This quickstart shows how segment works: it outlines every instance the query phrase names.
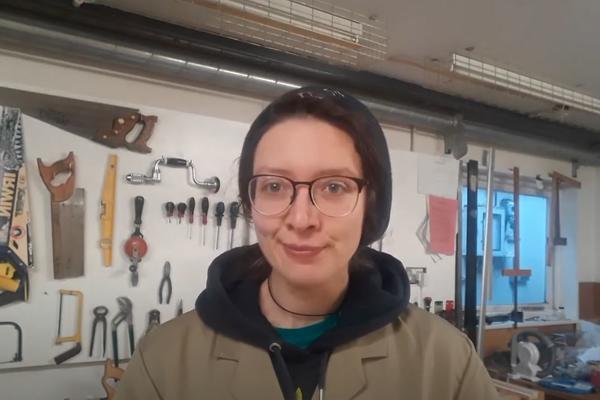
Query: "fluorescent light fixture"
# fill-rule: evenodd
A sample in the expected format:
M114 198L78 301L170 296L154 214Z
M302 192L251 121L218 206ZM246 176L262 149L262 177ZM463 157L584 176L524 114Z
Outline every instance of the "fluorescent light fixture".
M294 1L284 0L191 0L196 4L239 18L268 26L273 28L298 34L306 37L347 47L353 47L358 44L363 33L363 24L355 20L338 15Z
M452 61L451 71L458 74L483 83L539 98L548 100L554 103L568 106L593 113L600 114L600 99L546 82L510 71L506 69L454 53Z

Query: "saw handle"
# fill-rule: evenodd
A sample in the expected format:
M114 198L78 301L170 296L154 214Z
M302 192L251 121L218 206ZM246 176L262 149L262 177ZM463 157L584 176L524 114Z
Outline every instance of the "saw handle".
M52 165L48 166L42 162L41 158L37 158L38 169L42 180L44 184L50 193L52 202L63 202L69 199L73 195L75 183L75 162L73 152L69 152L68 156L61 160L56 161ZM52 182L55 177L62 173L70 173L70 175L64 183L53 187Z
M147 146L147 142L153 134L154 127L157 121L157 116L145 116L140 114L140 120L137 122L142 123L143 127L137 138L132 142L125 141L125 147L129 150L138 152L143 153L149 153L153 150Z
M130 113L132 114L118 116L113 119L112 127L110 131L103 131L99 130L93 140L114 148L124 147L129 150L141 153L150 153L151 150L146 143L150 138L153 132L154 126L157 120L157 116L145 116L139 113ZM143 127L137 138L133 142L128 142L126 137L139 122Z
M80 353L82 349L81 344L80 342L77 342L74 347L60 354L54 358L55 363L58 365L74 357Z
M112 400L116 395L116 391L115 387L108 382L113 379L116 382L120 381L124 373L124 370L113 365L110 359L107 359L105 363L104 372L102 379L102 385L106 392L107 396L107 400Z

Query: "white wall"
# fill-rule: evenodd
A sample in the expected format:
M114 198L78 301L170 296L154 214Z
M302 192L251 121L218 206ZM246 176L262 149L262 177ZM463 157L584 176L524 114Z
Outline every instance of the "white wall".
M145 112L154 110L161 113L161 122L175 129L171 132L158 131L149 144L157 150L152 157L157 156L166 148L171 152L167 155L193 157L195 162L205 156L226 159L229 166L241 144L244 130L265 104L261 101L134 78L117 74L78 68L0 53L0 84L19 88L117 104L141 106ZM100 366L86 366L75 369L67 367L21 372L17 371L0 373L3 400L23 399L60 398L83 399L102 396L103 392L98 384L102 371ZM598 269L599 221L596 212L600 199L599 173L597 168L581 168L580 177L584 188L577 199L577 258L580 266L572 265L573 273L581 279L600 281L600 273ZM225 154L210 154L212 148L190 150L186 144L177 142L177 127L189 132L190 124L196 123L199 136L212 121L230 126L231 152ZM545 175L553 169L570 176L570 163L513 153L498 151L496 160L497 170L506 170L515 165L519 166L523 175ZM443 142L429 134L415 134L414 151L429 154L442 154ZM410 138L407 130L385 127L386 134L391 150L409 150ZM133 170L143 172L149 168L149 158L120 151L119 155L125 157L120 171L124 173ZM98 195L105 163L103 157L96 160L97 175L95 185L98 189L88 196L88 207L93 207ZM41 197L33 218L43 218L48 195L37 187L35 194ZM181 172L165 171L165 182L182 180ZM470 146L468 158L480 159L481 147ZM144 189L146 196L165 196L164 191ZM135 191L119 188L121 199L131 197ZM38 244L34 252L49 252L49 244ZM158 204L145 211L156 221ZM125 218L121 238L130 231L130 222ZM63 149L48 151L47 160L54 159ZM160 271L155 271L149 276L139 278L160 280ZM211 163L207 161L202 170L211 176ZM26 142L26 152L33 151L36 145ZM30 176L36 176L35 166L29 163ZM5 308L0 308L0 318L8 316ZM146 326L141 315L137 327ZM130 210L119 210L119 215L128 215ZM183 198L196 192L189 188ZM196 294L191 292L182 295L187 299ZM155 284L149 289L155 297ZM82 142L78 146L94 146ZM197 279L201 279L203 271L199 271ZM589 224L591 214L596 219ZM124 282L127 274L121 272ZM429 288L434 292L436 283ZM153 267L159 270L162 264ZM188 301L186 308L192 307Z

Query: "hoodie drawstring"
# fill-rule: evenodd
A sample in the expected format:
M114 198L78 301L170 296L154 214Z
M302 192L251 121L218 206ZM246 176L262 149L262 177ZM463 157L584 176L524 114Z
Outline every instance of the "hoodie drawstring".
M282 354L281 351L281 346L278 342L274 342L269 345L269 350L273 356L273 362L274 368L280 384L281 389L283 393L285 400L296 400L295 395L295 386L292 379Z
M281 344L274 342L269 345L269 350L273 356L273 364L285 400L297 400L296 395L296 388L288 369L284 358L281 351ZM322 356L318 373L318 381L316 390L318 391L319 396L319 400L324 400L325 380L326 372L331 352L325 352Z
M325 381L326 371L328 365L329 359L331 352L325 352L322 357L319 370L317 391L319 391L319 400L324 400Z

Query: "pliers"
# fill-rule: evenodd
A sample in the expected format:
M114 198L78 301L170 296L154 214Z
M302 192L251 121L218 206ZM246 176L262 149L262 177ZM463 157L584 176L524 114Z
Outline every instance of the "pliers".
M105 357L107 334L107 323L106 316L108 313L108 308L102 305L94 308L93 311L94 317L92 329L92 333L90 346L89 351L89 357L92 357L94 346L95 336L97 328L99 322L102 326L102 334L103 338L102 347L102 357Z
M163 276L160 283L159 290L159 304L163 304L163 292L166 284L166 298L165 303L169 305L172 293L172 284L170 276L171 268L170 262L166 261L163 267Z
M132 304L131 300L126 297L122 296L117 298L117 302L120 310L118 314L112 319L111 323L113 350L114 363L117 368L119 364L118 340L117 331L118 326L121 322L126 321L128 326L129 341L130 349L130 354L133 354L135 347L135 340L133 327Z

